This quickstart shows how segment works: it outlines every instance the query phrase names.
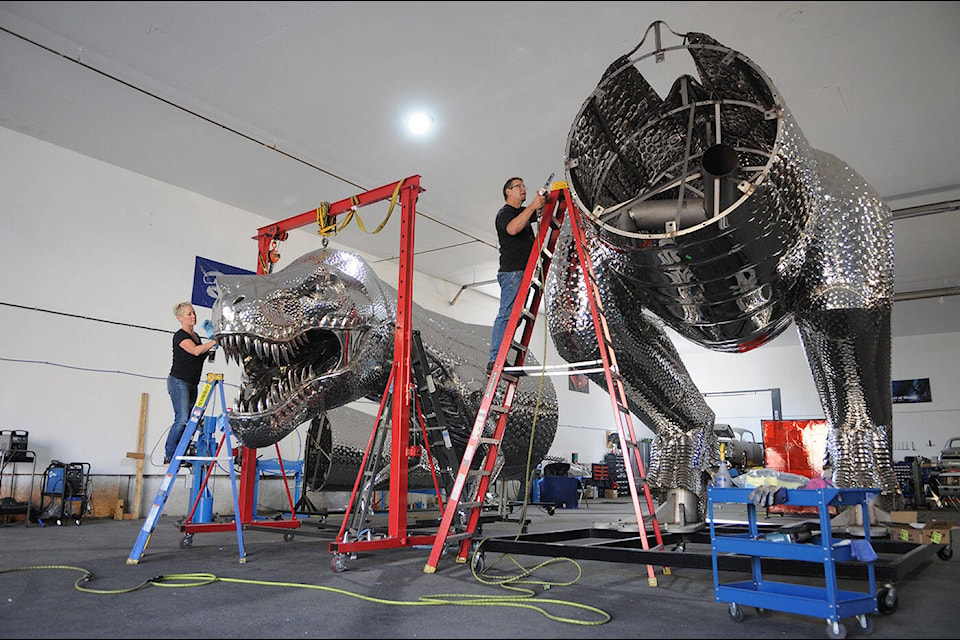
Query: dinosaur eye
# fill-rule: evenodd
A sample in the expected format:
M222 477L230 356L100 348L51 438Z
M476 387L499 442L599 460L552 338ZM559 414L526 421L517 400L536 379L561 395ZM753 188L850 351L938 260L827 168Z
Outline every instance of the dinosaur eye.
M234 306L241 303L245 300L245 296L241 295L236 298L233 302Z

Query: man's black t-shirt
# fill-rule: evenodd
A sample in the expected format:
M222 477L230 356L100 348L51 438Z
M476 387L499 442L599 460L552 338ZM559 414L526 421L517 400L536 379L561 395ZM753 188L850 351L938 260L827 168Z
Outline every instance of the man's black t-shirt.
M198 385L201 377L203 365L206 358L206 354L195 356L184 350L179 344L185 339L191 340L196 344L202 344L181 327L175 334L172 341L173 353L172 364L170 375L193 385Z
M535 235L531 224L516 235L510 235L506 229L509 222L524 210L505 203L497 215L495 224L498 236L500 255L499 272L524 271L531 252L535 243Z

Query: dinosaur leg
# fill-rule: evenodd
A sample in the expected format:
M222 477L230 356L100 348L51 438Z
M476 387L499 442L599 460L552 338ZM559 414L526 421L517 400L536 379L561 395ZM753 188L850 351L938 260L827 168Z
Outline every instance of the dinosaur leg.
M846 488L881 488L884 508L899 508L903 500L892 465L891 318L893 279L893 238L892 217L888 207L851 167L831 154L817 150L817 167L825 197L809 234L801 291L806 292L797 306L796 321L828 425L827 452L835 485Z
M892 422L890 356L890 306L877 309L835 309L806 312L797 321L806 356L816 384L828 425L826 459L832 470L832 480L839 488L878 487L882 489L884 509L896 509L902 506L902 498L892 465Z

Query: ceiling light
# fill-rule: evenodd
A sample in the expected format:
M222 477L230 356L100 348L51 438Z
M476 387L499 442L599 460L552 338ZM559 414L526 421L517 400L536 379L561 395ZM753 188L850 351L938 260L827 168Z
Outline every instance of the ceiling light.
M413 135L420 136L426 135L432 130L434 123L433 117L424 112L415 112L408 116L407 121L407 128Z

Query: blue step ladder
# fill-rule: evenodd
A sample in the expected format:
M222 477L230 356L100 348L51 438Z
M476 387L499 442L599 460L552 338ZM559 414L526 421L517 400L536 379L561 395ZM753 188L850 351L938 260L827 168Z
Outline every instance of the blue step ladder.
M127 560L127 564L138 564L144 553L171 491L174 481L183 460L213 462L219 460L226 461L229 469L233 496L235 519L240 558L240 563L246 563L246 558L242 535L239 500L231 441L232 432L230 428L223 388L223 374L208 373L206 382L199 395L183 433L149 512L140 531L136 542ZM223 435L217 451L221 451L226 443L227 456L223 458L216 456L186 456L185 453L212 398L218 388L222 413L216 418L217 428Z

